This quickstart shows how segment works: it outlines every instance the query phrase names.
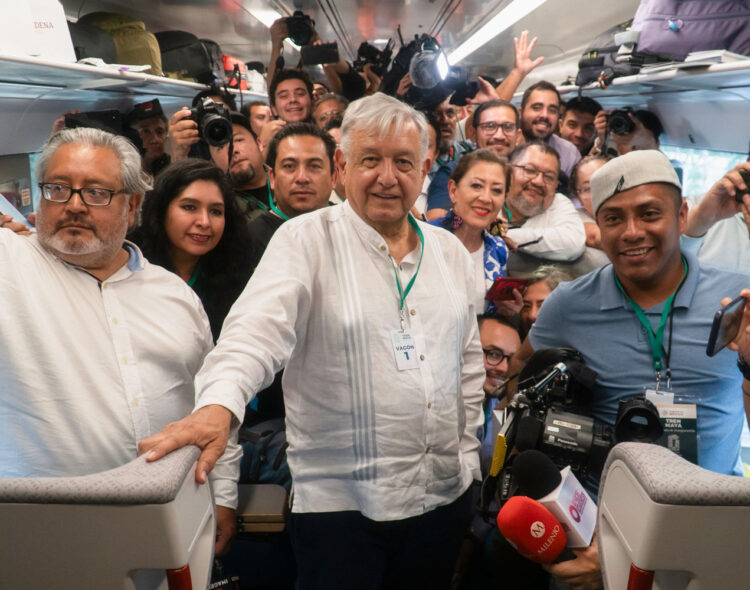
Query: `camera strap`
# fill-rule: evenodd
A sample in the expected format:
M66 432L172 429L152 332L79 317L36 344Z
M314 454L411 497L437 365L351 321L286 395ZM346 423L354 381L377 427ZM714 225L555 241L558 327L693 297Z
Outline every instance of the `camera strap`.
M666 370L667 388L671 379L670 362L673 324L672 317L675 297L683 285L688 273L688 264L686 258L682 256L684 271L681 281L675 290L666 301L663 308L659 324L655 333L651 324L640 305L631 299L615 274L615 283L633 309L638 319L645 329L648 335L651 350L653 367L656 375L656 388L658 392L661 379L662 368ZM664 348L663 343L665 326L668 320L670 324L668 348Z

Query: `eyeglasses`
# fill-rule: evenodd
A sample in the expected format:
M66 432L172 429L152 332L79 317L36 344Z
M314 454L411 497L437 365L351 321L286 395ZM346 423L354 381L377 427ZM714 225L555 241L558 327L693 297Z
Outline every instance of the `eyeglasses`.
M499 123L495 121L486 121L488 122L480 123L478 126L482 133L488 135L493 135L497 132L498 128L501 128L504 134L508 135L516 131L516 127L515 123L509 122Z
M66 203L71 199L72 195L77 193L85 204L91 206L109 206L113 195L128 192L121 189L119 190L91 187L84 187L76 189L64 184L56 183L40 183L39 185L44 199L56 203Z
M491 366L496 366L500 364L505 360L510 361L512 355L506 354L500 349L494 348L489 349L483 349L484 354L488 365Z
M558 185L558 177L550 172L545 172L538 169L536 167L524 165L513 165L516 169L520 170L523 176L528 180L531 180L541 173L543 180L543 182L548 185Z

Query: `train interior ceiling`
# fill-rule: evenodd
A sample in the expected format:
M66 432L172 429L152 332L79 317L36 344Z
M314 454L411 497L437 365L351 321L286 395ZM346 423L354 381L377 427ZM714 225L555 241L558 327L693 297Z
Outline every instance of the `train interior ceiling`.
M61 0L67 19L73 21L88 13L97 11L120 12L143 20L149 31L183 30L218 43L224 52L246 61L268 62L272 45L268 28L274 19L301 10L311 17L322 40L336 41L344 58L354 61L360 42L368 41L381 48L392 37L400 48L398 29L406 42L425 32L439 39L451 62L467 69L471 75L488 75L501 80L513 66L513 40L523 29L540 38L534 56L545 55L545 62L527 77L520 89L542 78L562 86L575 77L578 61L591 40L605 30L634 16L639 0L606 0L593 7L590 3L549 0L362 0L356 2L325 0ZM750 68L746 65L714 71L664 72L620 79L607 89L585 88L584 93L597 99L606 108L630 106L652 110L661 118L665 128L662 144L676 149L687 148L703 158L717 150L728 152L728 162L748 152L748 137L735 131L750 127L746 106L750 93ZM6 60L0 80L0 96L4 103L0 121L6 140L0 154L25 153L38 150L54 117L70 109L126 108L131 104L157 95L171 112L187 102L197 90L189 85L129 84L89 81L86 73L34 68L30 74L26 64L12 64ZM493 30L488 40L466 56L462 46L482 35L487 28ZM286 42L284 52L287 65L298 63L298 51ZM578 89L573 85L563 92L564 99L574 96Z

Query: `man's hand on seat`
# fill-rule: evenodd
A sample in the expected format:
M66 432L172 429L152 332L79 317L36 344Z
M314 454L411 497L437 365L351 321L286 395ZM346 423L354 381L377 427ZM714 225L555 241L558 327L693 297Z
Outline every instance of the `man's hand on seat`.
M230 548L232 540L236 533L236 514L235 510L227 507L216 505L216 532L215 555L220 556L226 555Z
M560 582L568 585L573 590L598 590L603 588L603 583L596 536L594 536L590 546L583 549L572 549L576 556L575 559L553 564L542 566Z
M196 468L196 481L201 484L206 482L208 474L225 451L229 436L233 415L229 410L222 406L214 404L199 409L179 421L168 424L161 432L139 442L139 455L148 452L147 461L155 461L175 450L188 445L196 445L202 449Z

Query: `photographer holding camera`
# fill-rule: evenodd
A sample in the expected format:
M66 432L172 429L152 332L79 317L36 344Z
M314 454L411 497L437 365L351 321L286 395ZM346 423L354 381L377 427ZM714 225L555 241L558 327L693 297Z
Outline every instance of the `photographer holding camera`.
M594 418L613 425L619 400L649 392L650 397L694 415L696 427L678 434L682 451L697 449L697 464L716 472L741 475L740 438L743 425L743 393L750 395L750 368L728 349L708 358L704 348L719 301L726 295L749 295L747 275L702 265L693 255L680 249L680 236L687 224L687 206L682 200L680 182L667 157L656 150L630 152L603 165L591 178L592 206L601 232L602 246L612 263L572 282L560 285L547 299L521 350L512 360L510 373L518 372L536 350L563 346L579 350L588 366L598 374L592 407ZM592 545L573 560L546 567L554 576L576 588L596 588L601 584L596 548ZM740 359L750 357L749 311L745 311L745 319L735 343L729 346L740 352Z
M173 162L185 159L192 151L196 151L202 157L212 162L229 176L234 193L242 210L249 219L255 218L259 213L268 209L268 198L267 177L257 138L247 117L239 113L230 111L222 105L214 102L211 98L205 97L192 109L184 107L171 117L169 126L172 157Z
M646 110L635 110L630 107L623 108L608 111L604 110L599 111L594 120L594 125L596 129L596 138L593 146L589 153L594 156L606 151L607 137L611 138L618 155L622 155L637 150L659 150L659 136L665 131L656 114Z

